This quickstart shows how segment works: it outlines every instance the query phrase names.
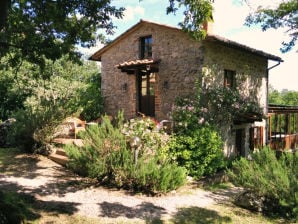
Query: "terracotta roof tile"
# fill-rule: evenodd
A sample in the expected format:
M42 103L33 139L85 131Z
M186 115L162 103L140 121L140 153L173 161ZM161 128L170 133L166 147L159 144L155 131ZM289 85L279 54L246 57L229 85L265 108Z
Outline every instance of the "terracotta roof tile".
M136 60L126 61L115 66L115 67L119 68L126 67L134 66L143 65L147 65L159 63L160 60L146 59L142 59L140 60Z

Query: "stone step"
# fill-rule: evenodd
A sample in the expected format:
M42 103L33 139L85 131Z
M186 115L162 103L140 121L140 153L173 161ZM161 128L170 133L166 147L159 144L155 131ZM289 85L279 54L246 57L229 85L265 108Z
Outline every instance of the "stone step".
M82 147L83 145L83 140L81 139L65 138L54 138L52 141L52 143L54 143L62 145L73 144L79 147Z
M49 159L50 159L59 164L65 166L69 160L68 157L54 153L49 155Z
M67 157L67 155L64 149L60 148L56 148L55 154L60 155Z

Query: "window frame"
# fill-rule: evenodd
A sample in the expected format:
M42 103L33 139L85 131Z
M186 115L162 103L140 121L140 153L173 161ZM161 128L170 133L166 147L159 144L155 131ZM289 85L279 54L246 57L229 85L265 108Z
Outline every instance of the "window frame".
M153 53L152 48L153 38L152 40L152 35L148 35L146 36L140 37L139 51L139 55L140 59L148 59L152 58Z
M224 72L224 87L234 89L236 88L236 71L232 70L225 69Z

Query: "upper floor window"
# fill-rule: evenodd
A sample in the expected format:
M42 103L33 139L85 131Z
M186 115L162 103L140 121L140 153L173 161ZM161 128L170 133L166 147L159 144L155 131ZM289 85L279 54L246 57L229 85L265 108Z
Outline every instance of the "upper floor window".
M236 72L231 70L224 70L224 87L231 88L233 89L236 88Z
M140 59L152 58L152 36L148 36L140 38Z

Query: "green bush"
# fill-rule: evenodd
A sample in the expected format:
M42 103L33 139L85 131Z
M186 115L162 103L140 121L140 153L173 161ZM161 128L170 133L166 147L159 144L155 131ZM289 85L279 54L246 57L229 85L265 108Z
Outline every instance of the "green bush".
M233 166L229 173L232 180L236 185L244 187L255 194L266 198L265 202L266 202L264 210L272 214L278 213L284 216L289 216L298 219L298 172L297 174L298 166L298 153L283 153L281 156L277 157L275 151L268 148L264 148L260 152L252 154L252 160L248 160L243 158L233 162ZM273 202L278 202L275 206Z
M31 208L32 198L31 198L24 194L20 194L12 192L8 192L0 191L0 223L3 224L8 224L29 223L29 220L36 219L38 215L34 213Z
M90 121L99 118L102 113L103 109L103 99L101 93L101 75L96 72L95 73L94 72L87 83L87 80L84 82L88 84L87 85L86 89L81 90L79 94L78 106L82 106L82 111L80 115L84 118L84 120Z
M35 107L31 105L27 105L25 109L21 109L15 112L13 116L16 120L11 127L10 131L8 134L8 142L12 145L20 148L28 152L34 152L42 146L46 145L50 140L54 131L57 126L62 120L67 112L61 108L56 106L50 103L47 105L39 105Z
M82 132L80 136L84 142L84 147L79 148L73 145L67 146L66 151L70 159L68 166L74 170L82 175L92 177L92 178L97 177L99 178L112 175L114 167L117 166L118 159L114 158L116 161L109 161L112 156L114 156L115 151L119 152L123 152L123 150L126 150L126 140L120 129L116 127L114 127L107 116L102 118L103 121L101 125L88 127L85 132Z
M9 80L4 79L0 79L0 86L6 83L14 87L4 96L11 102L16 99L15 107L9 107L6 101L0 107L0 115L10 116L16 119L9 137L9 139L15 146L23 148L31 152L45 148L58 124L68 116L82 112L87 117L96 116L100 113L101 103L100 92L98 88L99 82L99 76L97 72L98 68L93 64L86 63L82 66L72 63L66 55L63 58L54 62L47 59L44 71L36 70L36 66L32 64L26 63L18 69L18 79L9 69L8 74ZM86 104L86 110L79 109Z
M124 128L122 115L119 116L117 125L113 126L107 116L103 117L103 121L101 125L88 128L81 136L84 142L84 146L79 148L75 146L66 146L66 151L70 159L68 166L79 174L94 178L98 178L98 180L107 184L122 188L132 189L137 191L156 192L167 192L176 188L184 184L186 179L186 173L184 169L171 162L165 155L165 151L154 148L155 152L148 151L141 148L138 149L139 153L136 162L134 159L134 150L130 148L128 143L130 138L123 134ZM150 144L144 143L147 148Z
M135 190L149 190L153 192L167 192L175 189L179 186L185 185L186 181L186 170L171 162L169 160L161 162L160 161L158 156L154 156L147 161L143 159L138 163L137 170L135 174Z
M208 126L204 126L195 130L191 133L185 134L179 134L171 140L170 148L172 154L178 163L180 165L186 168L191 176L198 179L204 175L208 175L213 174L220 169L222 169L226 165L224 156L222 148L222 141L218 133L212 127Z
M195 100L191 100L187 98L177 99L176 104L173 108L172 117L175 123L175 136L171 138L170 149L171 154L178 163L181 166L185 167L190 175L195 178L198 179L204 175L208 175L212 174L226 166L226 161L223 152L223 142L218 130L210 124L210 121L206 115L208 113L208 109L200 106L200 102L199 99Z

